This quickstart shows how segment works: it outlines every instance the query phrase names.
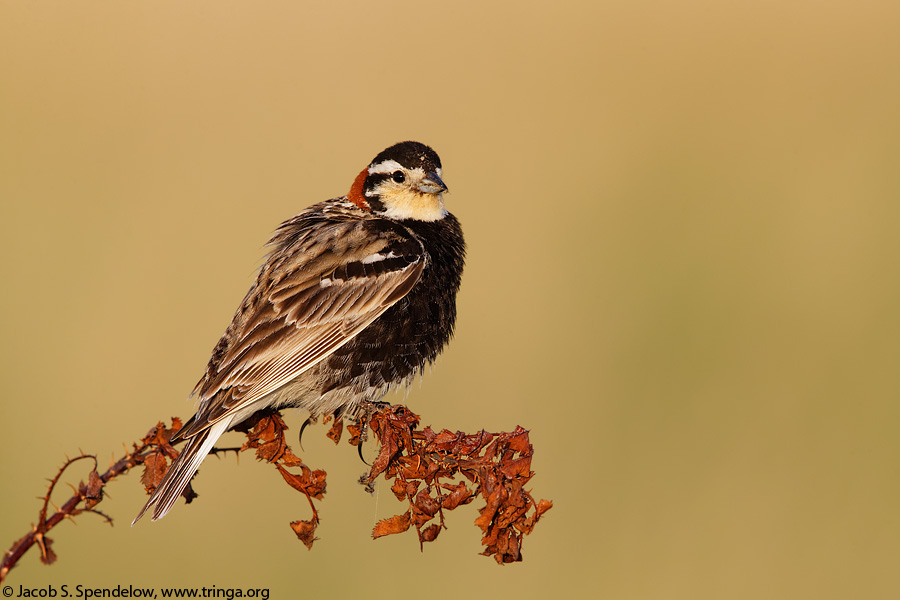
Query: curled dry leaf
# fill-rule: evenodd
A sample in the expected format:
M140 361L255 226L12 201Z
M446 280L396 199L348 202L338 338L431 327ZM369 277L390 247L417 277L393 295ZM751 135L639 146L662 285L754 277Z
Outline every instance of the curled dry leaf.
M300 541L310 550L315 540L315 533L318 522L317 520L311 520L307 521L295 521L290 523L290 525Z
M334 422L332 426L326 434L327 437L332 440L335 444L339 443L342 435L343 427L343 420L338 418L334 420Z
M84 489L85 503L85 509L93 509L103 498L103 482L95 466L88 475L88 482Z
M288 429L278 412L261 416L257 419L247 432L248 440L243 446L242 451L251 448L256 449L256 457L267 462L277 462L288 448L284 436L284 431Z
M460 482L455 486L446 484L442 484L443 488L451 493L442 497L442 507L446 509L451 510L462 504L469 503L474 497L474 493L464 482Z
M289 471L280 464L275 464L278 470L286 482L293 488L317 499L322 499L325 489L325 472L320 470L313 471L305 465L301 465L301 474L296 474Z
M160 483L168 467L168 461L176 459L179 453L170 443L171 436L183 427L181 420L177 418L172 418L172 428L167 428L163 422L158 422L142 440L141 448L150 448L141 456L140 463L144 465L141 481L147 492L151 493Z
M379 521L374 528L371 536L375 539L386 535L401 533L409 529L411 522L411 516L409 511L401 514Z
M165 457L160 452L154 452L146 457L144 461L144 469L141 477L141 481L147 490L151 492L160 484L168 467L168 463Z
M420 540L420 544L423 542L431 542L435 540L440 532L441 526L436 524L432 524L427 527L423 529L419 532Z

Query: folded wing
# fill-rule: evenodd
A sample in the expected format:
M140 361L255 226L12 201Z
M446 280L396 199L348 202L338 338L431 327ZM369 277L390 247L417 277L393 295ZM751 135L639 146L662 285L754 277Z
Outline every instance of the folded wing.
M397 225L379 221L316 223L311 227L301 222L289 236L282 231L291 225L291 220L277 233L272 243L280 246L273 251L214 354L206 373L195 390L200 399L200 407L194 420L177 437L188 438L224 419L246 410L270 393L304 373L350 340L410 291L420 277L426 264L426 256L420 243Z

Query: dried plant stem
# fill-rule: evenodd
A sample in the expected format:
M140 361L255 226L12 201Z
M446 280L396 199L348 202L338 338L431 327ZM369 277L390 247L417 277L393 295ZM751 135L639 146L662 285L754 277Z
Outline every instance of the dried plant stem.
M41 561L45 564L52 564L57 558L51 547L52 540L45 535L64 519L70 519L83 512L89 512L101 516L107 523L112 524L112 518L92 507L99 501L103 485L137 465L142 464L147 445L138 446L114 463L102 474L97 474L97 461L95 456L84 454L67 460L50 482L39 516L38 523L32 526L32 531L16 541L4 555L0 567L0 583L4 580L10 571L24 554L35 544L39 546L41 554ZM95 465L90 474L88 483L80 482L73 495L48 518L48 509L51 503L50 498L63 473L74 463L84 459L92 459ZM80 508L83 501L85 506Z
M522 561L521 542L553 503L545 500L536 501L524 487L534 474L530 469L533 450L526 430L519 427L508 433L479 432L474 434L418 428L419 417L401 405L376 404L359 423L349 424L350 444L360 446L368 426L380 442L380 450L363 482L369 488L380 475L393 482L391 492L407 506L405 512L377 523L372 533L374 538L403 532L414 526L421 546L436 539L444 526L445 513L480 497L486 501L474 523L483 531L484 555L493 556L499 564ZM178 453L169 440L183 425L176 417L169 429L161 422L103 473L98 474L96 456L83 453L66 461L50 481L36 524L6 552L0 564L0 583L33 545L39 546L41 562L50 565L56 560L48 534L58 523L86 512L96 514L112 525L112 518L94 508L103 498L104 485L137 466L144 466L141 481L149 493L156 488ZM257 459L273 464L286 483L307 497L313 518L290 522L291 529L308 548L312 548L320 518L314 500L322 500L326 486L326 472L312 469L296 456L284 439L287 426L278 412L270 409L256 414L236 428L248 436L243 447L213 448L211 455L255 449ZM94 463L86 481L72 487L73 495L50 515L51 495L64 474L74 463L89 459ZM337 418L326 435L339 444L344 425ZM183 494L188 504L197 496L189 483Z

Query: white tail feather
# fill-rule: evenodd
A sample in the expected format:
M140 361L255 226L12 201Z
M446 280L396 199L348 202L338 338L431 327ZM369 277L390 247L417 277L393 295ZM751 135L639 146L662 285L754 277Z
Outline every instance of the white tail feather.
M152 520L158 520L166 515L190 481L204 459L224 432L230 427L232 419L225 418L214 424L191 438L181 453L168 469L162 481L132 523L133 526L150 507L154 506Z

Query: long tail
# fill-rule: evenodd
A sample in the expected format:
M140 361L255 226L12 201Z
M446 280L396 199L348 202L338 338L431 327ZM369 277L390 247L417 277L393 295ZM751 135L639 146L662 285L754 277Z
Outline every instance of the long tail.
M153 507L152 520L154 521L164 517L174 504L220 436L227 430L231 423L231 419L225 418L190 438L186 446L169 468L158 486L132 523L134 525L152 505Z

